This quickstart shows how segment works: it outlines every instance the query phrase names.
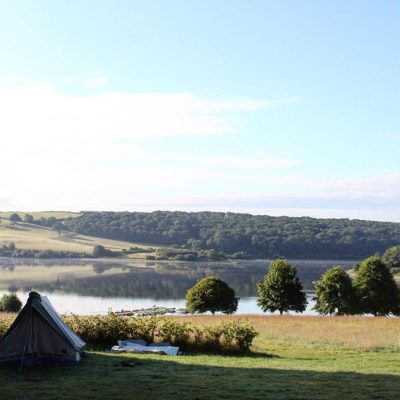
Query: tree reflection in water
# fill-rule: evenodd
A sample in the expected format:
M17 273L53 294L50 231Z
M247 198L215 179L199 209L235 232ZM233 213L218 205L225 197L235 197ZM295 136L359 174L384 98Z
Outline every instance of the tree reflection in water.
M54 260L16 259L2 258L0 262L0 268L11 273L15 273L16 279L8 281L8 289L27 291L33 289L46 292L59 292L100 297L119 297L152 298L158 300L175 300L184 298L188 289L204 276L213 275L225 281L233 288L239 297L252 297L257 296L256 283L263 277L267 270L268 260L254 260L223 262L136 262L125 260L102 261L86 260ZM319 260L291 260L293 264L297 266L305 290L314 290L312 282L318 279L325 270L331 266L340 264L345 268L351 268L355 261ZM45 267L46 279L36 280L30 276L29 271L35 272L35 267ZM24 267L24 273L22 277L17 272ZM73 272L68 273L68 266L73 267Z

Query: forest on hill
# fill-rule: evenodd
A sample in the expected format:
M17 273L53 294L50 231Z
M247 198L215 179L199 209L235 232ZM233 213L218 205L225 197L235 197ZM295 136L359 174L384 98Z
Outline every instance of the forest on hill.
M325 258L360 259L375 253L384 253L387 248L400 243L400 223L381 222L343 219L320 219L305 217L276 217L235 213L213 212L204 212L157 211L153 212L83 212L79 217L65 220L63 223L69 231L106 238L128 241L169 246L177 246L195 251L202 250L214 250L241 257L275 258L281 256L292 258Z

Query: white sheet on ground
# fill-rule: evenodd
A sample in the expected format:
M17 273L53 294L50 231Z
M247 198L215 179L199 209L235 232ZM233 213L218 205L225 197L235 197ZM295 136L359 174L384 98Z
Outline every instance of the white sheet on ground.
M140 344L130 343L123 343L123 345L117 345L112 347L111 351L116 352L122 352L127 350L131 350L139 352L158 353L163 352L168 355L174 356L178 355L179 347L169 346L154 346L156 345L149 346L145 346Z

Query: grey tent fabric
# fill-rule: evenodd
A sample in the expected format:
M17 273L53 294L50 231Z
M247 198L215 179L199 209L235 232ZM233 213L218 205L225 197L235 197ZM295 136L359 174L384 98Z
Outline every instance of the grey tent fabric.
M26 304L0 342L0 363L5 363L22 362L27 365L36 364L74 364L80 361L83 352L86 345L75 333L70 330L54 309L46 297L42 296L35 292L31 292Z

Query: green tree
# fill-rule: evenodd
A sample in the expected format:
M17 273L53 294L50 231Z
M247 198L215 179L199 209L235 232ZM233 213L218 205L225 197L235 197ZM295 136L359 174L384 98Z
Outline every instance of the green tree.
M0 300L0 311L7 312L19 312L22 307L22 304L17 295L13 294L4 294Z
M46 221L46 225L49 227L53 227L58 221L55 217L49 217Z
M235 291L222 280L212 276L208 276L200 280L191 288L187 291L186 298L186 307L189 312L193 313L197 312L202 313L209 311L213 314L218 311L220 311L226 314L233 314L237 309L239 298L235 296Z
M386 265L392 272L396 269L400 269L400 245L395 246L391 247L390 248L386 250L382 257L382 260Z
M355 314L357 310L357 297L350 277L341 266L334 266L326 271L315 285L316 291L316 297L313 299L317 302L313 309L322 314L332 314L336 313L338 315Z
M257 284L259 296L257 303L264 312L269 311L274 312L277 310L281 313L292 310L298 312L302 312L306 309L307 302L303 287L297 275L297 269L290 264L286 259L277 259L270 263L268 271L263 280Z
M22 220L18 213L12 213L9 218L9 222L10 221L15 223L16 222L21 222Z
M24 219L25 222L29 223L33 223L34 221L34 220L33 216L29 214L25 214Z
M360 301L360 305L362 313L370 313L374 315L387 315L391 313L395 315L400 315L400 297L398 288L390 271L381 258L375 256L367 258L363 261L358 271L354 280L354 284Z
M52 227L52 230L58 232L58 234L61 234L62 231L65 230L65 226L60 222L55 223Z
M96 245L93 249L93 254L92 252L93 257L100 257L107 256L109 252L104 246L100 245Z

